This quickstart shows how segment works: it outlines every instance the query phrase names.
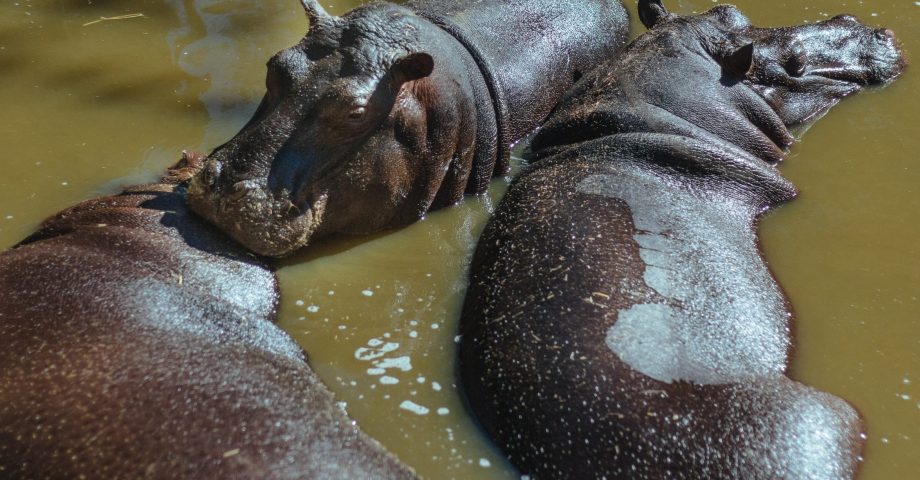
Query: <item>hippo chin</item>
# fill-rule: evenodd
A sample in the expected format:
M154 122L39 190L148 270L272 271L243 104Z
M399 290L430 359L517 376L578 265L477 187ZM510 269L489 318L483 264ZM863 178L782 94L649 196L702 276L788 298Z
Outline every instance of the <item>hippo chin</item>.
M791 316L787 302L760 255L755 232L756 220L764 211L795 196L796 190L774 168L794 139L788 129L816 119L844 97L867 85L888 83L901 73L905 65L891 31L867 27L851 16L790 28L755 28L735 7L719 6L699 16L671 15L659 1L640 1L641 20L651 29L622 52L583 77L561 102L531 144L531 163L513 184L481 238L472 263L472 277L461 320L460 376L471 407L483 426L522 473L541 478L608 478L841 479L854 477L862 444L860 415L845 401L788 379Z
M250 249L267 256L282 256L331 233L365 233L416 222L430 210L457 203L465 193L483 193L492 175L507 172L509 144L532 132L582 73L625 43L628 19L624 7L615 0L581 0L560 3L552 0L417 1L401 6L388 3L368 3L339 18L327 14L315 0L303 0L312 28L299 44L278 53L268 62L267 93L250 122L230 141L213 151L201 175L192 181L189 192L190 207Z
M198 158L190 156L191 163L163 183L130 187L120 195L90 200L62 212L45 222L39 231L12 250L0 254L0 402L0 479L146 478L231 479L371 478L404 479L418 478L405 465L354 426L307 363L302 348L272 322L277 318L278 284L269 267L187 210L181 182L188 179Z

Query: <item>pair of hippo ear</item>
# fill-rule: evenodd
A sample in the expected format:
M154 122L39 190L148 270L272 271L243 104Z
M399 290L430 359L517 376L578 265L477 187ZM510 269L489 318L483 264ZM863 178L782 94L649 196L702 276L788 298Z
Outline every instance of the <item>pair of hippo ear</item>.
M401 85L406 82L423 78L428 76L432 73L434 66L433 58L429 54L422 52L413 52L396 59L390 69L390 75L395 85ZM335 17L327 12L322 6L318 0L301 0L310 24L310 29L319 29L334 23Z

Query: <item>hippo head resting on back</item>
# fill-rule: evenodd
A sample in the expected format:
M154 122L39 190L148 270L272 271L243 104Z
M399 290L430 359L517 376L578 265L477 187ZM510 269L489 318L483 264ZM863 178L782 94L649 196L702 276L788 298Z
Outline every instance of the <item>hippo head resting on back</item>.
M325 13L316 0L303 0L312 29L297 45L279 52L268 62L267 95L249 123L231 140L214 151L188 189L191 208L251 250L263 255L284 256L323 236L334 233L361 234L409 224L422 218L427 211L454 204L466 193L484 193L493 174L506 172L509 144L532 132L582 72L626 43L627 15L619 0L419 0L401 6L383 2L365 4L338 18Z
M550 155L564 146L609 134L650 131L678 134L721 145L731 146L771 163L779 162L794 139L788 129L813 122L845 97L867 86L886 83L899 76L906 64L891 30L870 28L851 15L841 15L822 22L782 28L757 28L733 5L719 5L700 15L680 16L668 12L660 0L640 0L639 17L650 30L625 49L617 61L592 71L566 95L530 147L537 157Z
M451 68L435 68L433 56L442 62L450 52L430 52L424 48L444 43L424 21L403 7L385 3L368 4L342 17L330 16L315 1L304 1L312 30L299 44L279 52L268 63L265 97L249 123L233 139L215 150L189 188L189 201L192 208L258 254L282 256L306 244L313 237L330 232L362 233L417 220L436 201L455 203L464 192L475 143L475 113L471 93L463 78L451 79ZM437 131L428 131L431 124L437 123Z

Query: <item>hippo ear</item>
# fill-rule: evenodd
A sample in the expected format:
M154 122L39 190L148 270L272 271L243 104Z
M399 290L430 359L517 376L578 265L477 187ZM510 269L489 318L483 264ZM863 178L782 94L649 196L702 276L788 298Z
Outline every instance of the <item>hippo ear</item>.
M310 28L314 28L325 21L332 18L332 15L327 13L318 0L301 0L310 24Z
M639 0L638 11L640 19L645 26L649 29L653 28L657 22L669 15L661 0Z
M725 70L740 78L745 78L753 66L754 47L752 42L729 54L722 60L722 65Z
M395 61L390 69L390 73L396 85L401 85L407 82L427 77L432 73L434 66L433 58L429 54L422 52L414 52L402 57Z

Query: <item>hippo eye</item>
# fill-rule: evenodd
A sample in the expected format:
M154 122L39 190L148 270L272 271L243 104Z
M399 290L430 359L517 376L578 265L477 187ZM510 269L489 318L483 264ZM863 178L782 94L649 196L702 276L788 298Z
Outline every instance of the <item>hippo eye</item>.
M784 68L789 75L793 77L801 77L805 72L808 60L807 53L801 41L796 40L791 47L791 54L784 63Z

